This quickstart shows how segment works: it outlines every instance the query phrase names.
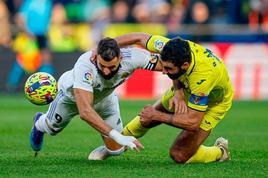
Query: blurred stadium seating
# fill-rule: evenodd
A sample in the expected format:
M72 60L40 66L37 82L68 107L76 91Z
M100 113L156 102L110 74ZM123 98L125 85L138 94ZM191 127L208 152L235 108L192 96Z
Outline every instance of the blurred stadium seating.
M137 31L163 35L171 38L178 36L204 44L218 55L223 58L229 70L235 89L235 99L268 99L268 50L267 46L268 38L268 3L260 0L236 0L232 1L226 0L127 0L53 0L54 4L51 19L51 24L48 36L50 48L53 54L53 64L56 70L55 77L57 78L66 70L70 69L81 53L88 50L93 47L101 37L106 36L114 37L125 33ZM0 25L4 28L0 28L0 91L5 93L8 73L15 59L14 44L17 34L21 31L16 24L16 15L23 0L10 0L8 1L0 0ZM158 96L171 84L168 78L159 73L143 71L139 71L117 90L122 98L153 98ZM28 74L22 80L19 88L22 92L22 86Z

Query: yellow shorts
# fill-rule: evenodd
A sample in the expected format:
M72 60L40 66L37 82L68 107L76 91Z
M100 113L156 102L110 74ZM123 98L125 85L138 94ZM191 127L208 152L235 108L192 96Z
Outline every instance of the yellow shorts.
M208 107L205 113L204 117L201 123L200 128L206 131L208 131L216 127L216 126L224 117L227 112L230 108L232 104L233 92L233 90L230 90L230 92L226 93L222 102L212 105L208 105ZM162 104L165 109L170 112L174 112L174 108L170 109L169 108L169 99L173 97L174 95L174 91L172 87L170 89L166 91L164 95L162 97ZM187 103L188 100L190 96L190 94L185 91L184 90L186 103Z

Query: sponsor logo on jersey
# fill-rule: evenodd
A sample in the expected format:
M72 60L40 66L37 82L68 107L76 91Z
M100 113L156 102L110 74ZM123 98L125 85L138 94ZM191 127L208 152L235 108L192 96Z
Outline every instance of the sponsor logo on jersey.
M206 120L205 119L205 123L211 125L211 122L210 122Z
M199 85L201 85L204 81L205 83L206 79L202 79L198 82L196 83Z
M154 44L154 48L158 51L161 51L163 48L165 44L163 41L159 40L155 40Z
M92 79L93 81L93 76L92 72L88 71L86 72L85 73L83 79L83 81L87 83L91 83Z

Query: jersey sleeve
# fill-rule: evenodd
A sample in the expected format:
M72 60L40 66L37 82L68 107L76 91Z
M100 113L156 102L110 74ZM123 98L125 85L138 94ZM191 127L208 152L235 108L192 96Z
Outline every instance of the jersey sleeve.
M150 51L154 52L159 53L161 52L164 46L170 39L167 38L162 36L156 35L152 35L148 41L147 40L146 48Z
M159 59L160 59L160 55L158 54L152 53L144 49L138 48L132 48L131 50L132 56L132 60L131 58L132 64L134 69L140 68L148 70L154 70L157 64Z
M74 81L73 88L77 88L91 92L93 92L93 85L94 75L93 70L90 66L85 64L86 63L78 63L80 64L76 64L73 71L73 75Z
M216 77L215 77L211 74L207 75L197 74L199 75L192 76L191 79L188 80L191 81L189 84L190 85L191 93L190 97L188 101L188 107L189 107L195 110L203 112L206 111L206 110L208 106L208 98L209 94L213 88L215 84Z

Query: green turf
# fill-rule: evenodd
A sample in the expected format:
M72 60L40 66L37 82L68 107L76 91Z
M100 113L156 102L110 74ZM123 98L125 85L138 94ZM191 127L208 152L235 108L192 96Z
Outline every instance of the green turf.
M217 127L206 142L207 145L211 145L217 137L223 136L229 139L232 157L231 161L220 163L179 165L174 163L169 157L168 150L179 130L166 126L160 126L150 131L141 141L145 145L145 150L137 154L133 151L129 151L118 157L114 157L104 161L87 161L89 151L102 144L102 142L98 133L77 117L58 135L54 137L46 135L43 150L35 159L30 148L28 138L32 123L32 117L37 110L45 111L47 107L40 107L32 105L21 96L12 96L0 95L0 177L106 177L127 177L131 178L136 177L267 177L268 173L268 101L254 102L235 102L231 110L223 121ZM125 123L139 112L143 105L153 101L121 101L121 107L122 117Z

